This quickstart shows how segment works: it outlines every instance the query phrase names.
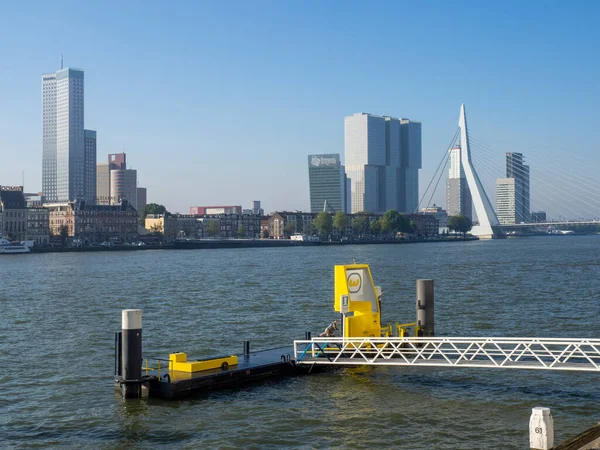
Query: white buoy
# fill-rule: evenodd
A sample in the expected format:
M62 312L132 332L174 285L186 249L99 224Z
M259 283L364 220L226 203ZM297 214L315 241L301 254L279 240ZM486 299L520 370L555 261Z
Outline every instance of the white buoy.
M533 407L529 425L530 435L530 448L537 450L550 450L554 445L554 424L550 409L545 407Z

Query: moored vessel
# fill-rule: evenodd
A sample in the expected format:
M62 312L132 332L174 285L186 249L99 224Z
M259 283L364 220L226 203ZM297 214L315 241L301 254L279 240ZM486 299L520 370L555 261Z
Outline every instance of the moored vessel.
M14 254L29 253L31 250L29 246L25 243L14 243L0 236L0 254Z

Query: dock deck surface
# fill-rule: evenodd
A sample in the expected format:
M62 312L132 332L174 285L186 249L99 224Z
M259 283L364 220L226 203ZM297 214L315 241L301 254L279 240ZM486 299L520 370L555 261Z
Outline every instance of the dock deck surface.
M219 368L191 373L172 370L151 370L147 373L158 378L150 383L150 395L165 398L175 398L204 393L214 390L248 384L259 380L273 377L294 375L306 371L306 367L300 367L295 365L292 345L265 350L253 351L248 354L237 354L239 364L223 368Z

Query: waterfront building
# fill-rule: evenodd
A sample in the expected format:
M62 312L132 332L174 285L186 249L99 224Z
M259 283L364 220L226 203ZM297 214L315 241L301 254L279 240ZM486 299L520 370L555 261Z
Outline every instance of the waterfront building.
M531 218L530 205L530 170L529 166L524 164L524 158L522 153L506 152L506 178L515 178L515 207L515 223L524 223L529 222Z
M429 237L438 237L439 233L440 226L439 221L434 215L430 214L410 214L406 215L409 220L414 224L416 229L415 232L418 236Z
M261 217L257 215L229 214L220 214L215 217L219 220L220 234L216 237L227 238L248 238L253 239L260 238L260 225ZM204 228L203 236L207 238L206 228ZM239 231L243 231L243 235L240 235Z
M84 146L85 150L84 155L84 194L82 199L89 204L96 204L96 186L97 188L96 173L97 147L97 133L93 130L84 130Z
M138 187L137 190L137 197L136 208L138 211L142 211L146 205L147 203L147 189L143 187Z
M110 169L110 192L111 204L119 204L122 200L126 200L128 202L137 210L137 170L131 169L119 168L119 169Z
M447 211L438 206L434 205L431 207L423 208L419 211L423 214L427 214L432 215L438 220L439 228L439 234L448 233L448 215Z
M515 178L500 178L496 180L496 214L501 225L508 225L515 224L516 214L516 191Z
M212 215L235 214L242 214L242 206L194 206L190 208L190 215Z
M270 230L269 223L269 217L267 216L262 215L261 217L260 215L260 238L267 238L271 237L269 230Z
M450 150L450 165L446 191L446 206L448 216L462 215L472 220L472 200L471 195L463 167L461 163L461 149L459 145Z
M80 199L84 199L86 195L86 178L85 151L84 122L84 71L71 68L62 68L55 73L45 74L42 77L43 160L42 165L42 192L47 201L53 202Z
M233 214L203 215L196 215L170 214L148 214L145 220L145 228L150 232L163 235L166 241L172 241L176 239L199 239L212 237L217 238L245 238L254 239L260 237L261 227L261 217L255 215ZM214 236L210 234L209 222L217 222L216 228L217 232ZM243 230L243 235L238 234Z
M100 205L110 205L110 167L108 162L103 163L97 163L96 168L96 203Z
M531 213L531 222L538 223L542 222L547 222L547 215L545 211L537 211Z
M27 228L25 240L32 241L36 244L48 244L50 239L49 216L49 209L42 207L32 207L27 209Z
M25 240L27 231L27 212L25 199L22 186L0 186L0 212L2 216L0 232L0 235L14 241L21 241Z
M316 213L322 211L327 211L334 214L339 211L346 212L347 199L346 198L346 189L347 180L344 167L341 163L339 154L323 154L319 155L308 155L309 184L310 202L311 212Z
M276 212L269 216L269 236L275 239L283 239L296 233L300 233L312 236L313 232L312 222L318 213L312 213L297 211L279 211L281 212Z
M345 117L345 134L344 138L346 174L350 184L350 213L367 211L379 214L391 209L401 212L412 212L418 209L418 171L421 167L422 140L421 123L405 119L399 119L386 116L377 116L365 113L358 113Z
M46 204L45 206L49 211L50 233L54 236L60 236L60 231L63 226L67 227L69 237L80 239L86 244L107 241L129 242L138 239L137 222L138 216L137 212L130 203L125 200L118 204L112 205L90 205L83 201Z
M194 239L202 238L202 222L198 216L190 215L155 214L147 214L145 221L145 228L152 233L157 234L161 234L167 241L171 241L177 238Z

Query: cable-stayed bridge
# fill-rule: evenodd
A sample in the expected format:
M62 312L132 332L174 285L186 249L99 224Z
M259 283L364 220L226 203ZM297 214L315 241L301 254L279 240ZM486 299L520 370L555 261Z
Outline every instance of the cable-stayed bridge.
M497 146L475 136L467 126L465 106L461 105L458 128L427 189L421 199L420 207L428 207L450 161L450 173L458 177L468 190L469 200L468 211L472 213L473 225L472 234L483 238L501 237L507 232L519 230L582 226L600 226L600 183L597 179L595 164L570 152L566 153L564 158L556 156L546 149L541 152L516 153L518 149ZM516 211L512 221L505 216L506 203L496 212L498 202L496 196L497 179L499 186L506 184L516 192L510 197L508 209L512 208ZM524 156L518 164L509 163L508 151L514 151L513 155ZM451 167L460 164L460 169ZM429 203L424 202L428 197Z

